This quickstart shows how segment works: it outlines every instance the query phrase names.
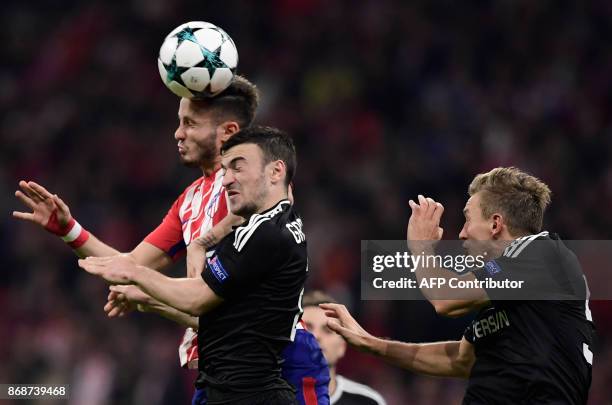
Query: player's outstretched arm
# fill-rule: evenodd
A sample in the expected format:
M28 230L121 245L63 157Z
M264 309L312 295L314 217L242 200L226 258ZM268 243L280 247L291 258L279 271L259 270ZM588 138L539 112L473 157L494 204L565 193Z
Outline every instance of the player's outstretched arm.
M32 181L19 181L20 190L16 191L15 196L25 205L30 208L31 212L12 211L13 217L34 223L51 233L61 237L74 251L81 258L93 256L97 257L117 255L119 251L101 241L87 231L72 217L68 205L56 194L52 194L44 187ZM148 243L142 241L130 254L138 264L160 270L170 265L173 261L163 251Z
M105 256L118 254L118 251L100 241L88 232L73 218L67 205L57 194L52 194L44 187L32 181L19 181L19 188L14 195L32 211L30 212L13 211L13 217L37 224L49 232L62 238L75 252L79 257L96 256Z
M319 305L328 317L328 327L343 337L349 344L360 350L371 353L393 364L416 373L437 376L468 378L474 361L474 355L472 346L467 340L417 344L392 341L375 337L364 330L350 314L344 305L328 303Z
M101 277L112 284L137 285L147 294L164 304L194 316L198 316L213 309L222 302L222 298L215 294L201 277L195 278L170 278L152 269L136 264L133 258L127 255L118 255L109 257L91 257L79 260L79 266L88 272Z
M186 327L190 327L197 331L198 327L198 318L177 310L160 302L144 292L138 287L134 285L111 285L107 303L104 308L104 310L110 318L118 317L122 317L136 307L141 312L152 312L160 315L170 320Z

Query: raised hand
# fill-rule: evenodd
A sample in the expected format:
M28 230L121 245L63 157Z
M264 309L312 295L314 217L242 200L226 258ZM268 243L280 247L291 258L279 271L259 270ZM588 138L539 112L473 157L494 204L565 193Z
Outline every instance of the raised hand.
M32 212L27 212L13 211L13 217L31 222L40 225L48 231L57 235L63 236L66 232L68 226L72 219L69 208L56 194L52 194L42 186L32 181L28 182L20 181L18 186L22 189L15 192L16 197L32 210Z
M412 210L407 229L407 239L410 250L419 250L422 246L418 243L414 243L414 241L437 241L441 239L443 235L443 230L440 226L440 220L444 210L443 205L429 198L419 195L418 198L419 202L418 204L412 200L408 201Z

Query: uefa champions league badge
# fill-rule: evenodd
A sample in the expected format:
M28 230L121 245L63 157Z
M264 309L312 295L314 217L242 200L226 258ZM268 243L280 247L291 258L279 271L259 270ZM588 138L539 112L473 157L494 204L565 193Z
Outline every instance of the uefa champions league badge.
M502 270L500 266L493 260L486 262L484 267L485 271L490 275L488 276L493 276L493 275L501 272Z
M215 278L221 283L225 282L229 277L229 275L223 266L217 256L212 257L214 258L208 260L208 266L212 272Z

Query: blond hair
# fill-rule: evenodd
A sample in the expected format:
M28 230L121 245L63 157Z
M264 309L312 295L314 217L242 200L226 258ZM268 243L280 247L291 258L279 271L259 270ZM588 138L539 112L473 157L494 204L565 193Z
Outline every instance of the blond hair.
M472 196L477 193L481 193L481 208L483 217L489 218L496 213L502 213L509 231L512 235L533 234L540 232L543 224L543 214L551 200L551 192L548 186L537 178L526 173L515 167L498 167L486 173L477 174L468 189L468 194Z

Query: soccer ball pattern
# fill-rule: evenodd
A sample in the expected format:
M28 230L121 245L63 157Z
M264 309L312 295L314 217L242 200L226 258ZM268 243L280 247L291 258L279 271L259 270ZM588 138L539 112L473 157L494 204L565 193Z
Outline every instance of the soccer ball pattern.
M230 36L220 28L211 23L196 21L192 21L181 25L173 30L165 39L160 49L158 61L159 72L163 82L169 89L179 97L194 98L202 98L214 96L228 87L232 80L238 64L238 55L236 47Z

